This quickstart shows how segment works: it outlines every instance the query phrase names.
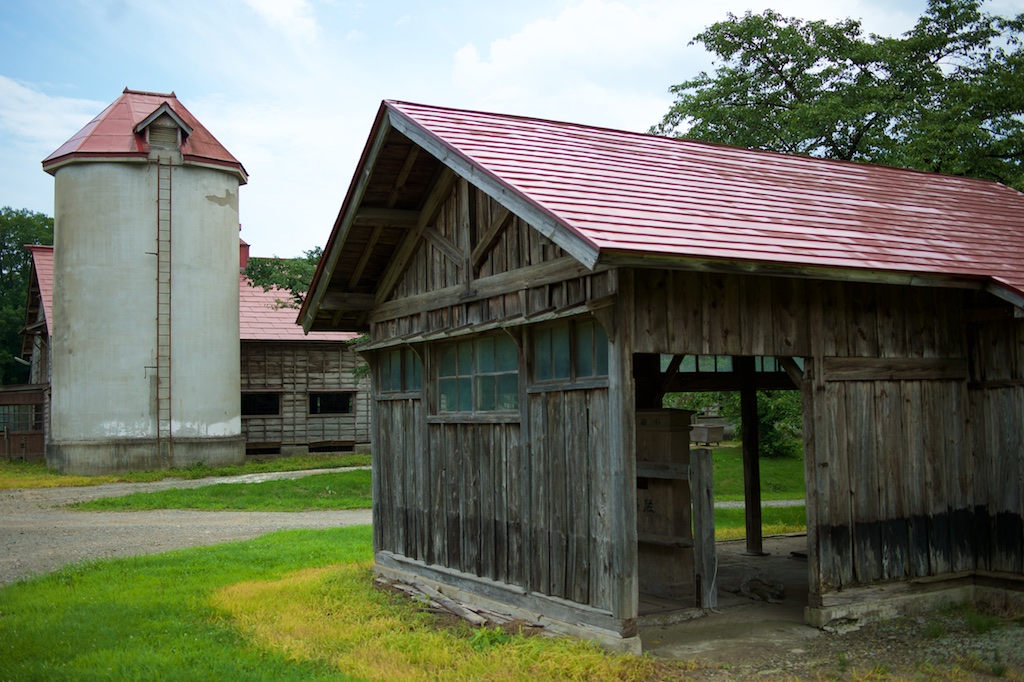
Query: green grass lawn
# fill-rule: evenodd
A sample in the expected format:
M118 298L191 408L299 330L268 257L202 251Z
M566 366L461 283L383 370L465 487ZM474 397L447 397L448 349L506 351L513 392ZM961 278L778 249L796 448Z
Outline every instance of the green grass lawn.
M372 504L371 489L371 471L363 469L315 474L292 480L275 480L252 483L226 483L151 492L141 492L119 497L102 498L72 505L71 508L89 511L134 511L160 509L183 509L217 511L260 511L293 512L371 508Z
M365 680L422 679L467 680L488 679L513 680L551 679L606 680L683 679L688 665L604 654L596 645L566 638L530 637L460 627L438 628L431 615L420 610L411 600L375 588L370 578L371 532L368 527L276 532L253 540L149 556L81 564L0 589L0 680Z
M773 459L761 457L760 462L761 494L762 500L801 499L805 497L804 474L804 462L800 457ZM713 468L715 499L722 501L743 500L743 471L741 446L734 442L713 449Z
M83 476L59 474L48 470L43 462L0 461L0 489L54 487L88 486L114 482L149 482L173 478L190 480L216 476L230 476L254 473L362 466L370 465L370 456L365 454L326 453L280 458L263 462L255 462L238 465L215 467L199 464L184 468L156 471L132 472L116 475L94 476Z

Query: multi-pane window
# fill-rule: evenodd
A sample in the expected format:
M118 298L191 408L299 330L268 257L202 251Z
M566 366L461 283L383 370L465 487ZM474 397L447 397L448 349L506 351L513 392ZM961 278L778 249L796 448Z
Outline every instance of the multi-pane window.
M379 391L389 393L415 391L422 390L422 364L420 358L410 348L403 348L386 351L381 354L378 367Z
M309 394L309 415L324 415L347 414L352 412L353 396L352 392L314 392Z
M539 382L581 379L608 376L608 340L603 328L593 320L584 320L537 328L532 335L533 365L534 379Z
M504 334L446 344L439 349L438 364L439 412L481 412L510 411L518 409L518 351L515 342Z
M276 416L280 415L281 409L281 395L277 393L263 392L265 393L257 393L243 393L241 396L241 416Z

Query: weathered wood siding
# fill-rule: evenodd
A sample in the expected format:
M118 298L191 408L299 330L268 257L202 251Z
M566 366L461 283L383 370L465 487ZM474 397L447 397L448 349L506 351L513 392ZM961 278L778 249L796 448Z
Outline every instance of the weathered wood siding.
M281 414L276 416L252 416L242 418L242 430L247 443L291 445L304 445L325 442L369 443L369 397L368 382L356 380L352 372L364 362L344 343L273 342L243 342L241 346L241 388L243 392L281 392ZM309 415L309 392L340 391L353 392L353 410L350 414L330 415Z
M614 274L606 270L591 273L544 236L517 217L511 216L496 202L463 181L456 181L431 228L386 301L369 315L370 336L373 341L443 334L452 330L477 329L547 313L553 314L615 292Z
M389 299L370 314L371 342L399 339L414 345L425 360L423 390L412 396L377 395L374 449L375 483L375 548L610 612L612 604L609 496L608 381L592 381L585 387L533 387L524 351L520 354L520 401L517 415L459 417L432 413L431 355L447 336L474 333L508 323L519 328L521 348L530 347L530 321L585 314L587 301L614 294L616 279L609 270L590 273L545 237L465 182L456 182L428 237L423 240Z
M611 610L611 521L609 517L611 483L608 479L609 442L607 389L550 391L530 394L528 414L530 435L530 554L524 557L530 570L529 589L607 610Z
M635 343L640 352L740 355L793 356L805 358L804 405L809 538L817 550L812 553L812 595L879 582L959 572L975 569L975 525L989 523L979 518L974 502L985 486L977 477L969 436L965 310L965 292L959 290L651 270L637 272ZM993 397L1003 410L989 431L1006 440L1010 422L1020 423L1021 407ZM1003 447L1017 456L1004 458L989 476L1020 479L1020 443L1004 442ZM1020 502L1004 485L997 508L1015 508L1019 524ZM1020 567L1019 554L1001 560L1001 565ZM1020 547L1020 528L1007 530Z
M972 380L968 387L968 395L972 428L973 472L976 492L973 535L978 569L1024 574L1024 432L1024 320L1007 320L976 325L971 336L971 356Z

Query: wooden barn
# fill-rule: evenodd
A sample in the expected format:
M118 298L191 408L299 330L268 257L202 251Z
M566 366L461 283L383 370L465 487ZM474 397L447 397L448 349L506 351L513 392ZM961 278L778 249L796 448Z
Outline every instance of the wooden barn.
M382 104L299 318L306 330L366 333L361 349L373 369L374 558L378 572L397 579L427 581L450 595L517 613L630 650L638 650L637 621L647 595L705 607L714 605L714 561L704 457L688 451L689 416L659 409L664 391L787 385L802 392L808 532L808 622L821 626L837 619L865 620L936 603L936 599L1020 599L1024 581L1024 195L994 182L776 154L540 120L387 101ZM692 370L698 356L716 356L717 377Z
M290 455L313 451L350 449L369 442L369 403L368 383L357 370L364 363L348 344L357 335L343 332L315 332L307 335L295 321L295 310L285 305L292 297L286 292L265 290L250 285L244 277L239 278L239 293L242 431L248 456ZM14 454L29 459L43 459L43 439L49 415L49 340L51 335L53 276L53 246L30 246L33 258L23 350L23 355L30 360L31 394L40 396L34 408L36 431L28 449L13 446ZM240 242L240 264L243 269L248 257L248 244Z

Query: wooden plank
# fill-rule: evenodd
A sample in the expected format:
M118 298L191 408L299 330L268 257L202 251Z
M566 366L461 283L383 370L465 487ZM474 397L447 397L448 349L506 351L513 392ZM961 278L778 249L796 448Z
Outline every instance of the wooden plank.
M474 447L472 455L479 466L478 487L472 492L476 494L479 519L479 555L477 575L494 579L496 571L495 564L496 507L499 502L498 497L499 491L494 486L494 470L500 466L499 461L503 458L501 432L501 424L492 426L474 426Z
M550 495L550 478L548 473L547 420L547 397L542 394L529 395L531 448L528 457L531 472L529 532L532 551L525 556L531 567L527 585L529 590L550 595L550 578L547 530L548 526L548 499Z
M882 358L860 357L824 357L825 380L831 381L906 381L930 379L944 379L967 380L967 364L965 358Z
M568 544L566 552L566 598L582 603L589 603L589 555L590 517L589 500L591 492L590 481L589 454L587 449L589 424L586 391L571 391L563 394L564 398L566 457L566 484Z
M714 531L714 502L712 450L703 448L695 448L690 451L690 473L691 497L693 506L694 550L695 572L698 578L700 607L713 609L717 607L717 558Z
M925 456L922 434L924 427L921 382L909 381L902 384L904 410L904 438L901 458L902 466L901 476L903 495L903 513L907 521L907 533L908 551L906 567L909 577L921 577L929 575L929 550L927 492L927 484L925 474Z
M567 558L568 510L567 503L569 485L566 458L567 460L566 426L566 416L564 412L564 393L550 393L546 395L548 436L546 444L548 451L548 469L546 473L550 487L549 508L548 543L547 550L550 556L550 590L549 595L567 598Z
M779 356L807 355L809 343L807 325L805 284L802 280L783 278L771 280L772 302L772 352L767 354Z
M609 445L607 426L609 419L607 390L592 390L590 394L590 428L588 432L588 450L590 454L591 492L589 511L591 532L590 537L590 572L589 603L598 608L611 610L611 567L612 525L610 515L610 476Z
M881 540L882 577L887 580L904 579L909 573L909 542L908 519L903 498L904 489L902 460L905 456L902 446L905 442L903 422L903 399L900 382L876 382L875 419L875 451L878 458L879 519Z
M746 355L762 356L775 354L775 336L773 332L773 305L772 294L773 288L771 280L758 277L737 277L735 285L741 287L741 302L743 309L740 321L740 333L742 353Z
M626 271L619 274L620 303L615 307L618 318L614 337L610 337L609 367L608 476L612 545L611 549L612 613L614 617L635 623L638 612L638 597L635 459L635 418L633 406L635 391L632 370L633 343L631 333L634 316L633 272Z
M808 293L808 325L811 357L804 357L804 373L800 384L802 391L802 437L804 449L804 473L806 506L809 590L808 605L814 608L820 604L821 594L832 582L831 574L826 578L823 568L823 558L831 553L828 512L831 492L827 480L819 480L828 470L829 451L827 445L824 413L827 408L825 388L819 365L825 341L825 331L823 327L823 287L812 287ZM797 368L784 365L787 373L793 375ZM790 365L795 365L792 359L788 359Z
M923 431L923 440L925 459L925 480L928 493L929 511L928 515L930 544L929 551L930 571L932 575L949 573L951 553L949 530L949 509L946 499L948 484L946 477L947 471L944 460L945 448L943 433L947 425L943 424L943 414L937 403L941 398L937 394L939 387L937 382L922 382L922 403L926 412L925 416L926 422Z
M855 474L853 467L855 449L848 442L856 436L847 418L848 409L847 384L836 382L825 383L827 412L830 422L828 430L829 449L832 454L829 463L831 472L825 471L826 484L832 486L831 503L829 512L831 540L831 573L835 581L834 590L840 590L854 585L854 529L855 525L854 512L855 490L852 479Z
M849 352L851 356L873 358L878 356L877 308L877 288L871 285L863 284L850 284L847 288L847 315Z
M876 446L877 439L874 434L877 427L874 404L876 385L870 381L849 384L847 396L848 446L853 460L851 464L851 482L854 493L854 564L857 584L870 584L882 577L881 560L881 534L879 524L879 493L880 479Z

